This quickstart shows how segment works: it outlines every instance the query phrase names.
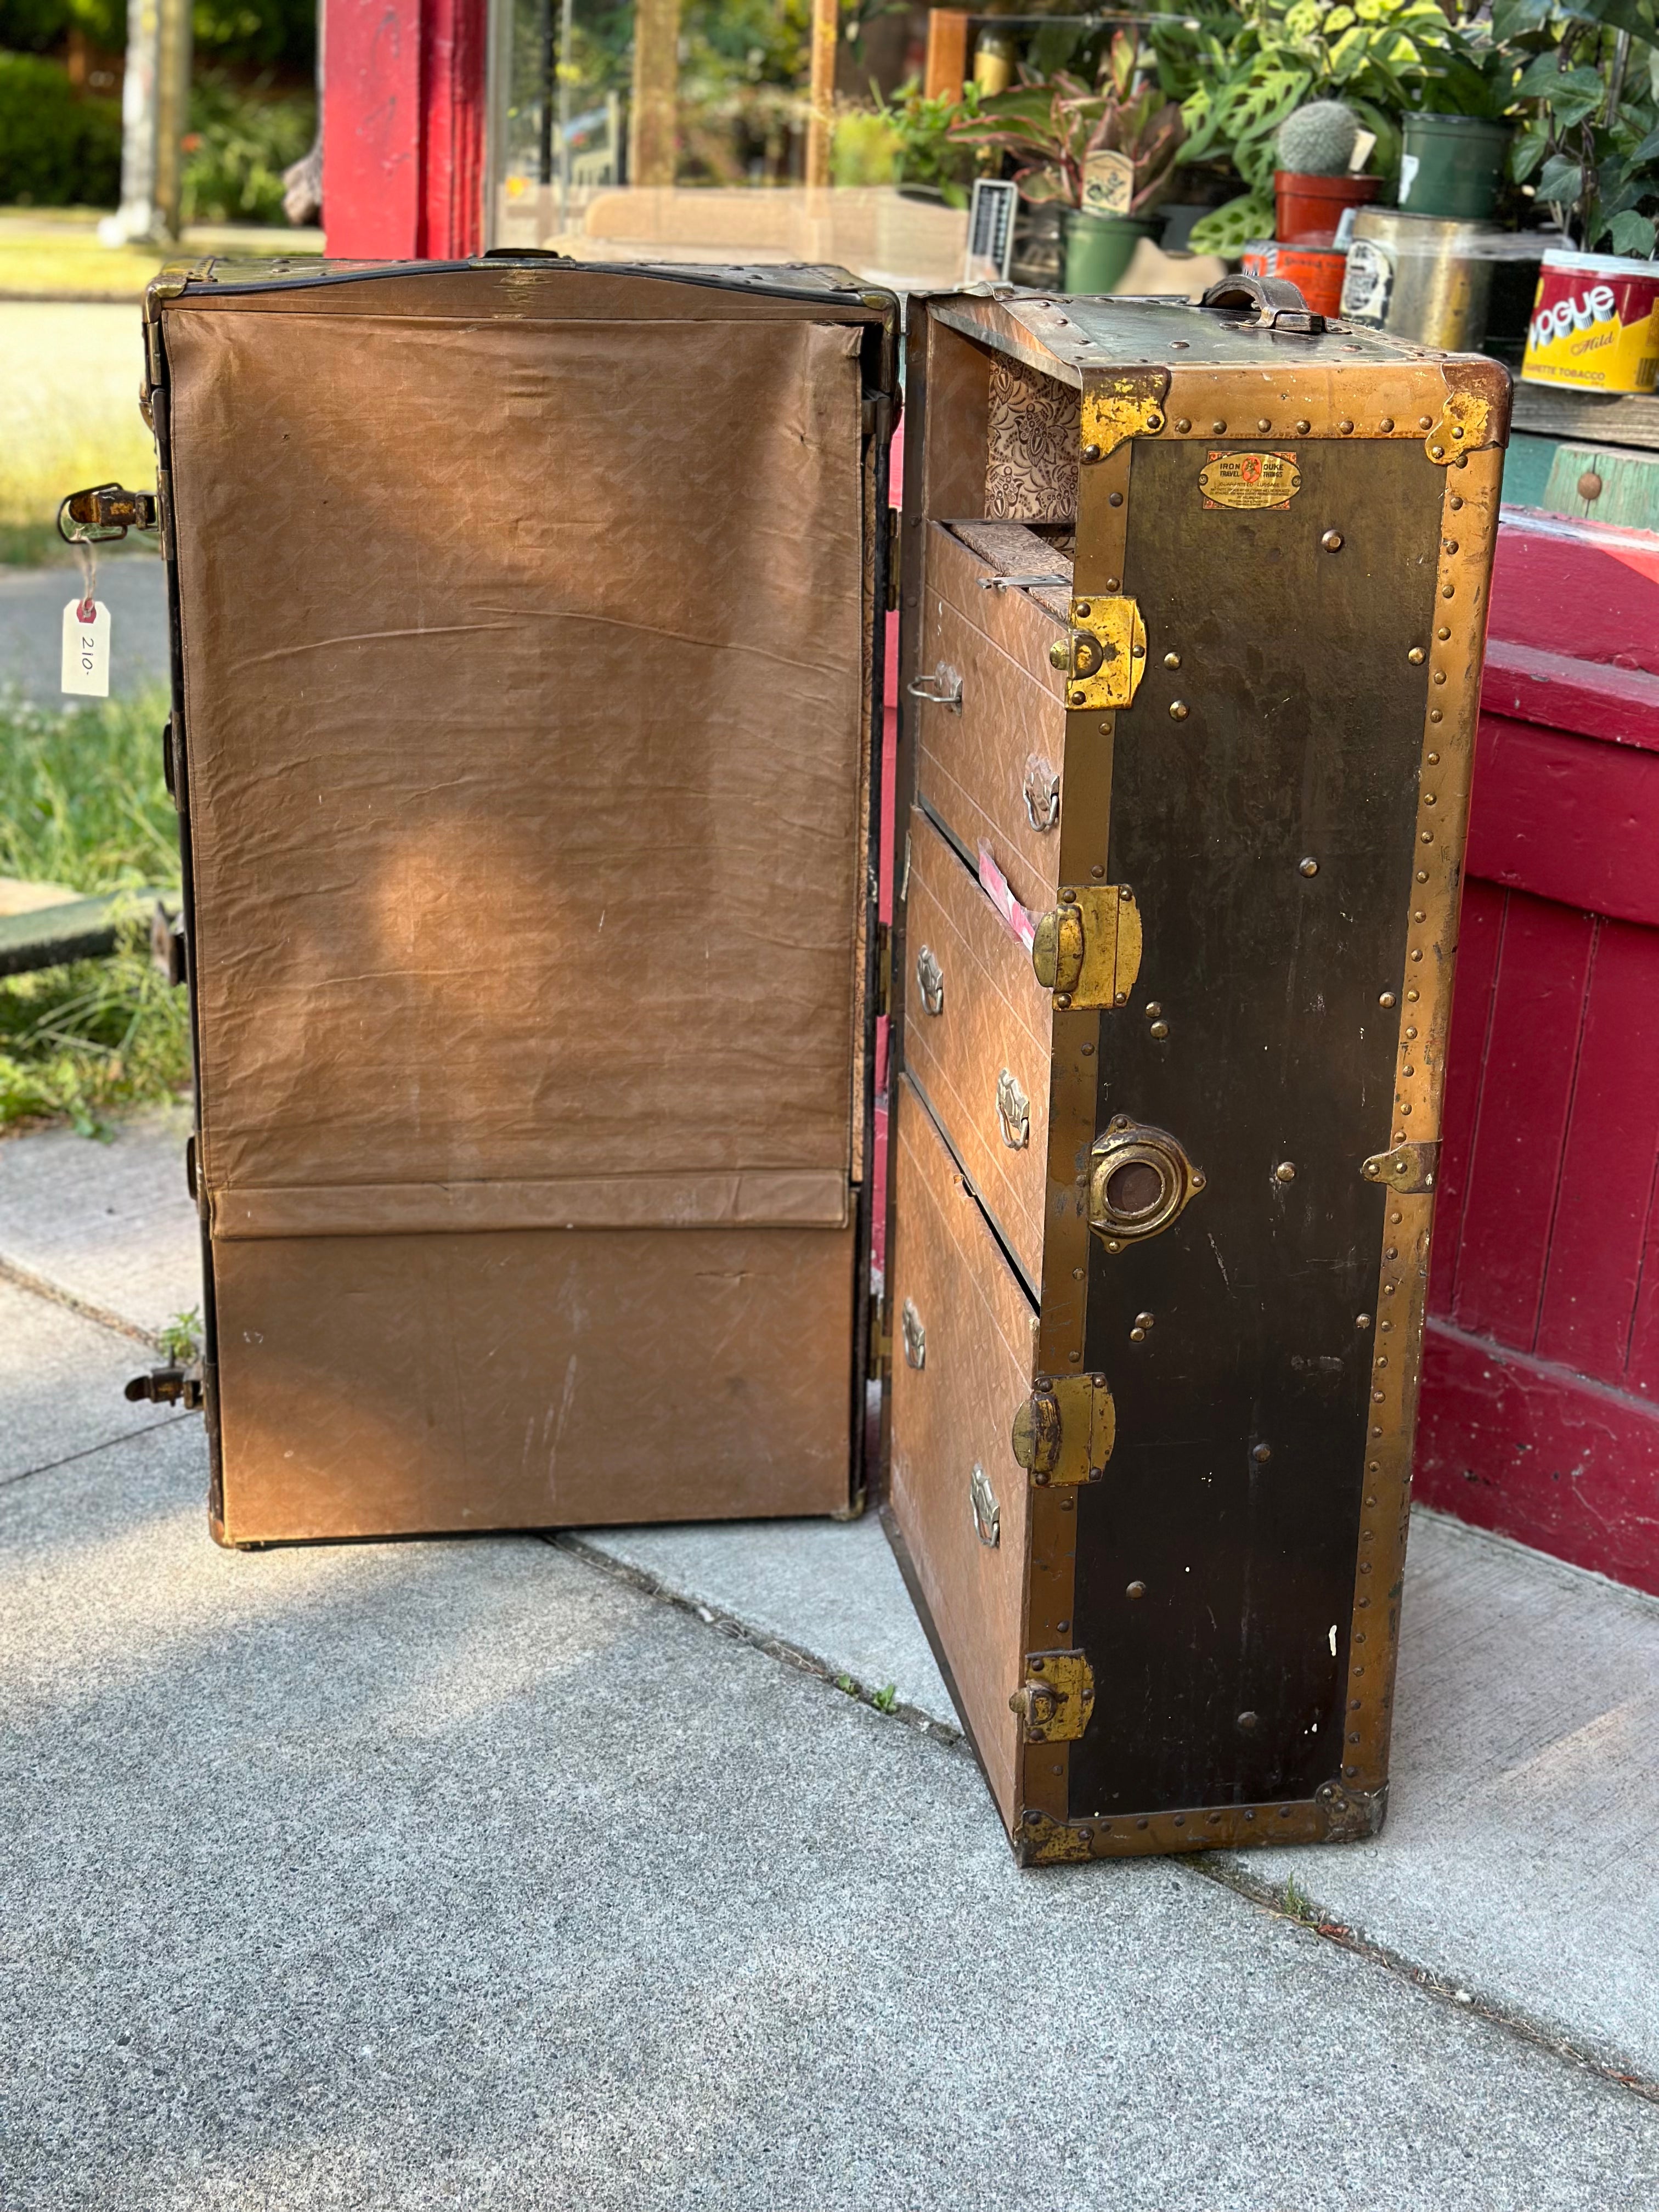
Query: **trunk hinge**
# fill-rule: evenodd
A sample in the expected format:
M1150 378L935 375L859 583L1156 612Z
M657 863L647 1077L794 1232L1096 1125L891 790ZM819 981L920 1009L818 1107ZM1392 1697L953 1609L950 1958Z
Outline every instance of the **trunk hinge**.
M1142 953L1141 921L1132 889L1126 884L1062 888L1057 906L1037 921L1031 951L1033 969L1041 985L1054 993L1057 1007L1108 1008L1126 1005L1139 973Z
M1053 1378L1039 1376L1030 1397L1020 1406L1014 1418L1012 1437L1013 1456L1039 1486L1076 1486L1101 1480L1115 1444L1115 1406L1103 1374Z
M1091 1714L1094 1698L1094 1674L1087 1657L1081 1651L1054 1650L1029 1654L1025 1661L1026 1681L1009 1697L1010 1708L1020 1719L1024 1738L1028 1742L1076 1741L1083 1736Z
M1393 1190L1402 1194L1430 1194L1436 1189L1440 1144L1438 1139L1401 1144L1364 1161L1361 1170L1365 1179L1385 1183Z
M152 492L128 490L112 483L70 494L60 502L57 518L59 535L67 543L100 543L125 538L130 527L150 532L161 528L157 494Z
M1050 651L1051 663L1066 673L1066 704L1070 709L1117 710L1131 706L1145 672L1146 647L1145 626L1137 602L1132 598L1106 595L1073 599L1069 636L1054 643Z
M169 1364L134 1376L125 1384L125 1395L128 1401L149 1401L160 1404L181 1404L186 1411L200 1411L204 1403L204 1382L199 1364L188 1365Z

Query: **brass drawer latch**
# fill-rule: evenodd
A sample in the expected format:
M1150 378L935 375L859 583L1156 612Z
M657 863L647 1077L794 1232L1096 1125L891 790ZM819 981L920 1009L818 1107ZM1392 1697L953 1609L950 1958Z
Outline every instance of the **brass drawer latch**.
M1146 669L1146 635L1137 602L1127 597L1097 596L1072 599L1069 638L1057 641L1050 649L1051 664L1067 673L1066 703L1070 708L1112 710L1130 706Z
M1085 1655L1077 1651L1047 1651L1030 1654L1025 1662L1027 1680L1009 1697L1010 1708L1021 1718L1024 1739L1030 1742L1075 1741L1082 1738L1091 1714L1094 1698L1094 1674Z
M1058 906L1037 921L1031 953L1034 971L1042 987L1054 993L1057 1007L1106 1008L1126 1005L1141 965L1142 939L1140 916L1131 888L1126 884L1062 888Z
M1052 1378L1039 1375L1031 1395L1016 1412L1011 1437L1013 1456L1039 1486L1074 1486L1100 1480L1113 1449L1115 1431L1115 1404L1103 1374Z
M1364 1160L1361 1171L1366 1179L1382 1183L1401 1194L1431 1194L1436 1188L1440 1145L1439 1140L1404 1143Z

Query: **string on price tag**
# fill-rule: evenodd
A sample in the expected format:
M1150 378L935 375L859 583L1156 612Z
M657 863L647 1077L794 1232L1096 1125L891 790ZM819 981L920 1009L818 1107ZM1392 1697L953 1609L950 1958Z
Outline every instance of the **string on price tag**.
M111 621L107 605L94 599L95 557L89 545L77 539L74 544L82 573L82 591L79 599L72 599L63 611L61 688L64 694L102 698L109 696Z

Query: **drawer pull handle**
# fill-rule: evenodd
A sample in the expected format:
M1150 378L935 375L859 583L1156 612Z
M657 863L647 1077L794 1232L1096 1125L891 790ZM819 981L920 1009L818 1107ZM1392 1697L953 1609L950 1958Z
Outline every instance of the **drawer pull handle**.
M1031 828L1042 834L1055 829L1060 817L1060 780L1058 773L1046 758L1034 754L1027 757L1022 789L1025 809Z
M1017 1150L1027 1148L1030 1139L1030 1100L1010 1070L1004 1068L999 1073L996 1092L996 1110L1003 1142L1008 1148Z
M913 678L907 687L909 696L927 703L939 704L955 713L962 712L963 691L963 678L957 672L941 662L933 675Z
M970 1504L975 1529L980 1541L988 1548L997 1548L1000 1543L1000 1506L991 1483L982 1466L975 1462L973 1468L970 1480Z
M945 981L940 963L930 947L924 944L919 950L915 964L916 981L925 1012L930 1016L939 1017L944 1009Z

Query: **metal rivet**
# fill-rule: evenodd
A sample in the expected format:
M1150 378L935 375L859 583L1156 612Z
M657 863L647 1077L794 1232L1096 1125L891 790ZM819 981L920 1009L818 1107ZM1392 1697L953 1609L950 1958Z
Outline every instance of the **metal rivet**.
M1457 541L1449 538L1446 538L1442 540L1443 552L1449 556L1455 556L1459 549Z
M1430 447L1431 458L1437 461L1444 459L1446 452L1443 445L1436 444Z
M1433 842L1433 834L1431 830L1425 830L1419 833L1419 841L1423 843L1427 844Z
M1425 656L1423 647L1414 647L1408 650L1407 658L1409 662L1413 665L1421 665L1425 659Z
M1134 1342L1141 1342L1145 1340L1146 1332L1144 1328L1137 1327L1133 1328L1130 1332L1130 1341Z
M1248 1711L1237 1715L1237 1725L1241 1730L1247 1732L1254 1731L1258 1725L1258 1717L1255 1712Z
M1391 992L1384 992L1379 995L1379 1005L1385 1008L1392 1008L1396 1003L1395 994Z
M1449 500L1449 505L1453 511L1460 511L1464 504L1462 498L1453 494Z
M1152 1328L1155 1322L1155 1316L1152 1312L1141 1311L1135 1316L1135 1326L1144 1330ZM1101 1377L1097 1379L1103 1383L1104 1377Z
M1085 1279L1086 1271L1083 1267L1073 1267L1073 1279L1080 1281Z
M1162 1014L1161 1002L1150 1001L1146 1004L1145 1012L1148 1017L1155 1018ZM1120 1126L1115 1122L1114 1126Z
M1431 750L1425 757L1429 765L1438 764L1440 757L1438 752ZM1419 880L1426 880L1426 876L1419 876Z
M1436 708L1431 711L1430 720L1437 725L1443 718L1442 710Z
M1080 1364L1081 1358L1081 1353L1078 1352L1073 1352L1067 1355L1069 1361L1073 1364Z
M1449 638L1451 634L1449 626L1437 626L1436 635L1440 641L1447 641Z
M1416 989L1411 988L1407 991L1406 996L1408 1001L1414 1002L1418 1000L1419 994Z
M1182 664L1180 653L1172 650L1164 653L1163 665L1168 669L1174 670L1178 669Z
M1449 583L1441 587L1441 596L1444 599L1449 599L1455 596L1455 586Z
M1419 417L1419 428L1425 431L1431 429L1433 426L1432 418L1427 416Z
M1058 640L1050 646L1048 654L1051 665L1059 670L1065 670L1069 666L1071 657L1071 647L1066 640Z
M1339 432L1343 434L1352 434L1354 427L1352 421L1346 418L1340 421L1338 424Z
M1123 495L1120 492L1115 491L1109 495L1109 506L1115 507L1121 507L1123 502Z
M1373 1317L1369 1313L1361 1313L1356 1316L1356 1328L1362 1331L1371 1328Z
M1329 530L1322 536L1321 542L1322 547L1328 552L1334 552L1340 549L1343 544L1342 535L1335 530Z
M1275 1178L1281 1182L1288 1182L1296 1179L1297 1170L1293 1163L1285 1161L1279 1164L1274 1170Z
M1070 695L1070 703L1074 706L1087 705L1087 693L1080 689L1073 690Z
M1291 1816L1293 1808L1290 1805L1286 1804L1281 1806L1279 1809L1279 1818L1287 1819Z
M1379 428L1384 434L1392 432L1395 428L1394 417L1385 416L1380 419Z
M1302 436L1309 434L1310 428L1310 423L1308 418L1298 418L1295 425L1296 432Z
M1121 579L1115 576L1106 579L1106 589L1108 592L1117 592L1121 587Z
M1132 1601L1138 1601L1146 1595L1146 1587L1143 1581L1133 1580L1127 1585L1126 1596Z
M1172 1818L1172 1825L1176 1826L1184 1826L1186 1816L1182 1814L1175 1814Z
M1178 720L1186 719L1190 712L1186 702L1176 700L1170 702L1169 712L1171 718Z
M1164 1039L1169 1036L1169 1026L1164 1021L1156 1021L1150 1025L1149 1034L1155 1039Z
M1258 1464L1267 1464L1272 1459L1272 1447L1265 1443L1259 1443L1252 1448L1251 1459Z
M1083 446L1081 457L1083 461L1087 464L1097 463L1102 458L1102 449L1097 444L1089 443Z
M1189 432L1192 427L1190 418L1179 418L1175 427L1178 433L1184 434Z
M1447 680L1446 672L1437 669L1433 672L1432 680L1437 685L1443 685Z
M1218 435L1225 433L1227 428L1226 422L1220 420L1212 422L1212 433Z
M1270 431L1271 424L1269 418L1259 418L1257 423L1257 428L1260 433L1267 433Z
M1304 877L1311 878L1319 872L1319 864L1316 860L1311 857L1304 857L1298 864L1300 873Z

